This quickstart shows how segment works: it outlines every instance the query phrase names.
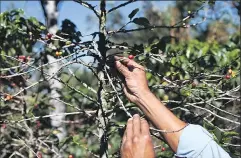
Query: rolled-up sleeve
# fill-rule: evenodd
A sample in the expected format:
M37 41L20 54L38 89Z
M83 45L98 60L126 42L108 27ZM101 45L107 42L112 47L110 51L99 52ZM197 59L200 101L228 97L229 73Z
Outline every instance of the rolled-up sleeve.
M175 156L179 158L230 158L229 154L216 143L213 139L212 135L205 129L199 125L196 125L190 124L185 128L184 128L179 140L178 148L176 153Z

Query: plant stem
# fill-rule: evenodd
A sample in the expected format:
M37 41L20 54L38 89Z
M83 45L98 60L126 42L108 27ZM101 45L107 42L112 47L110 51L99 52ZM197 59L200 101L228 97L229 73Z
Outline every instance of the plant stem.
M103 158L107 158L108 156L108 146L107 131L107 127L108 121L105 115L105 111L106 111L108 106L108 102L105 97L106 92L104 88L105 88L107 84L105 78L104 71L104 67L106 59L106 34L107 36L106 27L106 2L105 0L101 0L100 5L100 11L101 11L99 19L99 32L100 32L99 36L98 49L100 53L101 57L100 56L101 59L98 65L98 76L100 80L99 83L99 87L97 95L98 99L99 104L100 102L98 113L99 125L98 132L99 130L100 146L100 157Z

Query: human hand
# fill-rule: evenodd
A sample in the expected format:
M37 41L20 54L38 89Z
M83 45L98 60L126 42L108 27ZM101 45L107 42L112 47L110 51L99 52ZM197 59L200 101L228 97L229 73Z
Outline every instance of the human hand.
M118 70L125 78L125 82L127 82L123 85L124 87L124 92L128 99L132 102L136 103L140 102L140 98L142 98L142 96L150 92L150 90L149 90L144 67L138 64L134 61L124 57L115 57L116 59L116 66Z
M140 119L140 116L136 114L133 118L131 118L128 120L126 129L125 133L123 137L121 149L121 158L154 158L155 156L154 149L151 138L149 130L149 126L146 120L142 119Z

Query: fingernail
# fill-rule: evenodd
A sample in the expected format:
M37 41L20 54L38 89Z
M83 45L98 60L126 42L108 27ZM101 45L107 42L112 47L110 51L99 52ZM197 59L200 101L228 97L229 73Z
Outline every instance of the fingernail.
M128 121L132 121L133 119L134 118L129 118Z
M137 114L136 113L133 117L137 118L138 117L140 116Z
M115 61L116 65L116 66L120 66L120 62L119 61Z
M122 57L116 56L114 56L114 58L116 61L120 59Z

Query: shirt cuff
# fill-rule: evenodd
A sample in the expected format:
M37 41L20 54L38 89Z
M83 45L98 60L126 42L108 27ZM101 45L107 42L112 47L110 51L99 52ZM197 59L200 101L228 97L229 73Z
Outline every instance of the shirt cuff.
M199 125L196 125L190 124L185 128L184 128L180 137L178 146L177 151L175 155L177 157L183 158L186 157L190 158L194 157L198 157L200 154L204 149L213 139L212 135L205 129Z

